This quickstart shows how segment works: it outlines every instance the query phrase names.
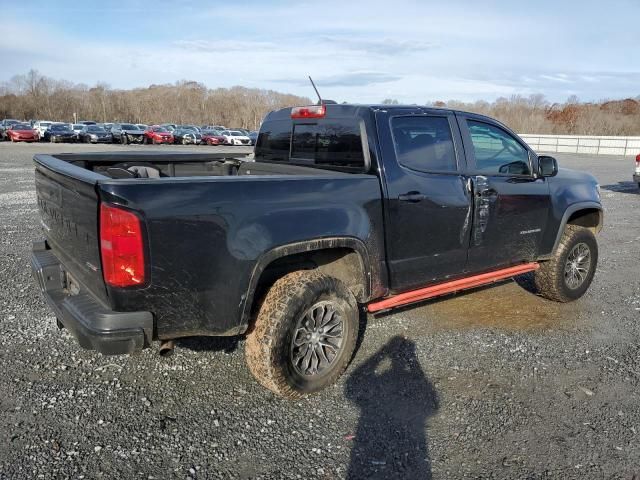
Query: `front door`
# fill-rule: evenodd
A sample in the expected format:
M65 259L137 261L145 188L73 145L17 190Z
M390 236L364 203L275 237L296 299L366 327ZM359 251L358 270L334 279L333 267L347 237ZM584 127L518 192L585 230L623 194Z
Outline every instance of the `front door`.
M380 111L375 114L382 151L387 194L385 213L387 255L391 289L396 292L411 289L461 274L465 267L472 219L470 185L463 173L466 167L460 134L454 114L444 111L416 108L415 109Z
M546 179L535 175L533 162L535 156L518 137L497 123L485 118L468 114L457 114L469 165L469 176L473 186L474 211L467 267L470 273L535 260L547 223L550 205L549 187Z

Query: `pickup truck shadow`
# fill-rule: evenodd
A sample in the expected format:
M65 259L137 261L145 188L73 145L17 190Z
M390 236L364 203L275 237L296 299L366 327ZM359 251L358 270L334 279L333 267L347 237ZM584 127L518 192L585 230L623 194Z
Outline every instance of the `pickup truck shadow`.
M614 192L630 194L636 195L640 195L640 190L639 185L635 183L630 181L623 181L616 184L601 185L601 189L610 191Z
M347 474L347 479L374 478L384 479L395 478L410 478L431 479L431 465L426 434L426 420L438 410L438 401L435 389L424 373L416 356L415 345L412 341L397 335L355 370L347 380L345 391L346 397L359 407L360 415L352 449L350 463Z
M186 348L195 351L222 351L226 353L233 353L238 347L240 339L237 335L232 337L187 337L176 340L176 347Z

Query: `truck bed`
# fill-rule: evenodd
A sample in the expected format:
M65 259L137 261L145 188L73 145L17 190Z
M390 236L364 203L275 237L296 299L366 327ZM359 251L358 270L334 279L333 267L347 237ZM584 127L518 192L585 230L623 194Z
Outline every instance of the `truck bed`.
M171 338L194 335L230 335L244 332L247 323L255 282L270 255L278 248L291 248L309 241L356 242L368 256L367 261L375 270L370 276L372 291L381 288L379 268L383 257L382 196L379 178L374 174L348 173L302 166L255 162L214 154L130 153L36 155L36 188L47 247L60 262L65 280L66 294L86 293L103 307L116 312L152 312L154 320L154 338ZM115 288L104 283L101 265L99 230L99 207L102 202L134 211L143 221L148 277L143 286ZM160 171L158 178L113 178L108 170L113 167L127 169L131 166L145 166Z
M250 160L247 155L235 155L211 153L167 153L145 152L130 152L114 153L101 153L42 155L36 155L35 161L44 165L54 165L68 172L74 171L69 166L78 167L109 178L123 179L117 174L136 166L149 167L157 171L161 179L169 177L220 176L257 175L346 175L347 173L338 171L278 163L257 163ZM58 161L66 162L70 166L61 165Z

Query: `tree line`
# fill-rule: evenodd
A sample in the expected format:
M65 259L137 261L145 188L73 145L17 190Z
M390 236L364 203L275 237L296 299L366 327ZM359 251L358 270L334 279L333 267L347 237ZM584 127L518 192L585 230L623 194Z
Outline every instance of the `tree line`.
M296 105L304 105L313 102L308 98L268 90L240 87L210 89L201 83L184 80L175 83L123 90L110 88L107 84L99 83L91 87L45 76L34 69L25 74L15 76L6 82L0 83L0 118L39 119L72 122L76 113L77 120L92 120L100 122L118 121L149 124L171 122L181 124L221 124L226 126L256 129L268 111ZM493 102L480 101L469 103L452 100L426 103L431 106L454 108L484 114L498 119L519 133L555 134L610 135L630 136L640 134L640 97L596 102L580 102L576 96L570 96L565 103L552 103L539 93L528 96L515 95L508 98L502 97ZM395 104L397 100L387 99L382 103Z
M468 103L453 100L428 102L429 106L452 108L487 115L498 119L518 133L549 134L632 136L640 136L640 97L617 100L605 100L598 102L580 102L576 96L570 96L565 103L551 103L541 93L528 96L515 95L508 98L502 97L493 102L480 101ZM397 100L387 99L382 103L395 104Z
M16 75L8 81L0 84L0 118L35 119L73 122L75 113L77 120L93 120L98 122L167 123L207 125L219 124L231 127L256 129L268 111L290 106L309 104L311 99L269 90L240 87L210 89L201 83L183 80L176 83L124 90L110 88L107 84L101 83L91 87L45 76L34 69L23 75Z

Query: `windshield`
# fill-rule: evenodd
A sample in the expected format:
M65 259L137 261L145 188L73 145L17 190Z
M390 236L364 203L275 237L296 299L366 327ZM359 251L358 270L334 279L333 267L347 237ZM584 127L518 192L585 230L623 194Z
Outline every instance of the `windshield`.
M75 124L74 126L73 124L73 130L80 130L84 128L84 125L79 124Z
M18 124L14 124L12 127L13 130L30 130L32 129L30 125L21 123L16 123Z
M244 136L244 133L239 131L232 131L229 133L233 136Z
M40 122L40 124L38 124L42 127L47 127L51 126L51 122Z
M139 129L136 125L130 124L122 124L122 129L125 130L139 130Z
M162 133L169 133L169 132L166 128L162 127L155 127L157 128L153 128L154 133L155 132Z
M219 134L221 133L216 130L203 130L203 132L201 133L208 135L221 135Z
M88 126L87 129L88 132L95 133L106 133L106 131L104 129L104 128L96 126Z
M62 124L60 125L53 125L51 126L51 130L62 131L70 131L70 129L68 125Z

